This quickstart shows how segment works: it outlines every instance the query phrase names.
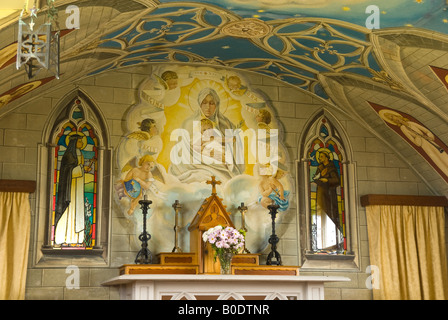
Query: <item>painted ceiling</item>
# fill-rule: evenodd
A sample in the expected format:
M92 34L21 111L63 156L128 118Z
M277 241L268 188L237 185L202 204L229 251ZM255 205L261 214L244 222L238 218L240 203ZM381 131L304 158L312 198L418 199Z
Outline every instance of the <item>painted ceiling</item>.
M375 1L365 0L278 0L274 1L268 0L211 0L202 2L216 5L231 11L244 18L258 18L266 21L271 20L295 18L303 18L318 17L341 20L365 27L367 15L365 10L372 5L376 6L380 9L381 17L381 28L408 26L412 26L441 32L445 32L448 15L446 7L447 5L445 0L438 1L418 0L396 0L394 1L384 0ZM174 0L161 0L162 3L177 2Z
M400 153L403 159L423 172L429 184L437 184L436 190L447 189L445 180L427 167L427 162L415 156L415 151L400 137L394 136L369 103L384 105L418 119L436 135L441 143L448 144L448 80L443 76L448 67L448 1L444 0L276 0L214 0L193 2L168 0L62 0L56 2L62 31L61 44L61 77L55 80L51 72L43 70L33 79L28 79L23 68L18 71L15 67L15 58L17 26L17 14L0 21L0 116L13 110L25 102L46 92L83 79L90 76L125 67L148 63L191 63L234 68L267 76L280 80L319 99L331 109L344 114L359 122L390 146L400 145ZM80 29L64 30L65 9L70 3L80 7ZM366 29L366 22L373 12L365 9L372 5L379 10L379 29ZM21 95L13 95L25 83L31 88ZM45 7L37 16L44 19ZM33 80L43 80L33 87Z

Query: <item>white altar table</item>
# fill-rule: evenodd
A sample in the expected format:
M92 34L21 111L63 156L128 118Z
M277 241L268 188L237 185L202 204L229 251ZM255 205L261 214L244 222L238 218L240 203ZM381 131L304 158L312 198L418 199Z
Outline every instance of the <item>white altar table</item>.
M285 300L324 300L324 282L346 282L351 280L346 277L312 276L236 275L212 275L208 274L192 275L170 274L134 274L132 275L121 275L104 282L103 286L119 286L121 300L178 300L182 299L193 300L270 300L278 299Z

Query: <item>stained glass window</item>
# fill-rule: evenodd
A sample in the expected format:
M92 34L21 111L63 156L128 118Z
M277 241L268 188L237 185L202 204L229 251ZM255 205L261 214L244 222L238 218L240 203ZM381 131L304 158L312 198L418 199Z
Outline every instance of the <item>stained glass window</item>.
M334 130L325 118L320 120L318 132L309 145L307 153L307 157L309 160L310 219L311 249L313 253L336 254L345 254L347 250L346 221L346 213L344 205L344 172L342 163L344 159L342 146L334 132Z
M71 111L69 119L60 127L55 138L54 167L54 174L52 204L51 244L54 249L76 249L85 250L95 247L97 218L97 175L98 141L95 131L91 125L85 121L83 108L81 100L75 98Z

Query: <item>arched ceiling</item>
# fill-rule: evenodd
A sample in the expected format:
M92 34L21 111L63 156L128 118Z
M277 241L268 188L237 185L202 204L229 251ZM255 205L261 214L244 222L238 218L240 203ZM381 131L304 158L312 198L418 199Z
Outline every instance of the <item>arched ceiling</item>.
M438 137L445 148L448 143L448 79L443 76L448 67L448 0L382 0L378 1L356 0L347 1L337 0L213 0L197 2L165 0L64 0L54 2L59 11L59 22L62 30L60 48L61 76L56 80L51 72L43 70L33 79L28 79L24 69L16 70L15 63L18 12L0 20L0 117L40 94L103 72L146 63L194 63L234 68L275 78L312 95L326 104L358 121L389 145L397 150L417 171L429 173L424 178L430 184L438 184L436 190L447 190L448 176L435 172L428 161L404 139L398 135L379 117L372 104L380 105L413 117ZM80 7L80 29L66 30L64 26L66 17L65 8L70 4ZM380 29L369 30L364 26L371 13L365 9L370 5L376 5L379 10ZM28 84L25 94L14 94L23 84ZM37 16L41 22L45 16L45 7Z

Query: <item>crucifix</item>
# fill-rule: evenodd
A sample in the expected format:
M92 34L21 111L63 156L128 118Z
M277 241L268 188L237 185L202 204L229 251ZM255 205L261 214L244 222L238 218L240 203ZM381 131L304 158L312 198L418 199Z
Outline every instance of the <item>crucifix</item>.
M211 181L206 181L207 184L211 184L212 186L212 194L215 195L216 195L216 185L220 185L221 183L220 181L216 181L215 179L215 175L214 177L213 175Z
M174 228L175 236L175 243L174 247L172 251L173 253L177 251L181 253L182 253L182 251L180 247L178 245L178 238L179 228L180 230L178 223L178 215L179 211L182 207L177 199L176 201L175 199L175 203L172 205L175 211L175 224Z
M241 206L238 207L238 211L239 210L241 214L242 226L241 228L244 232L244 236L246 236L247 231L248 231L245 225L245 213L246 213L248 209L247 206L246 207L242 201ZM250 254L250 252L246 247L246 240L244 243L244 247L243 252Z

